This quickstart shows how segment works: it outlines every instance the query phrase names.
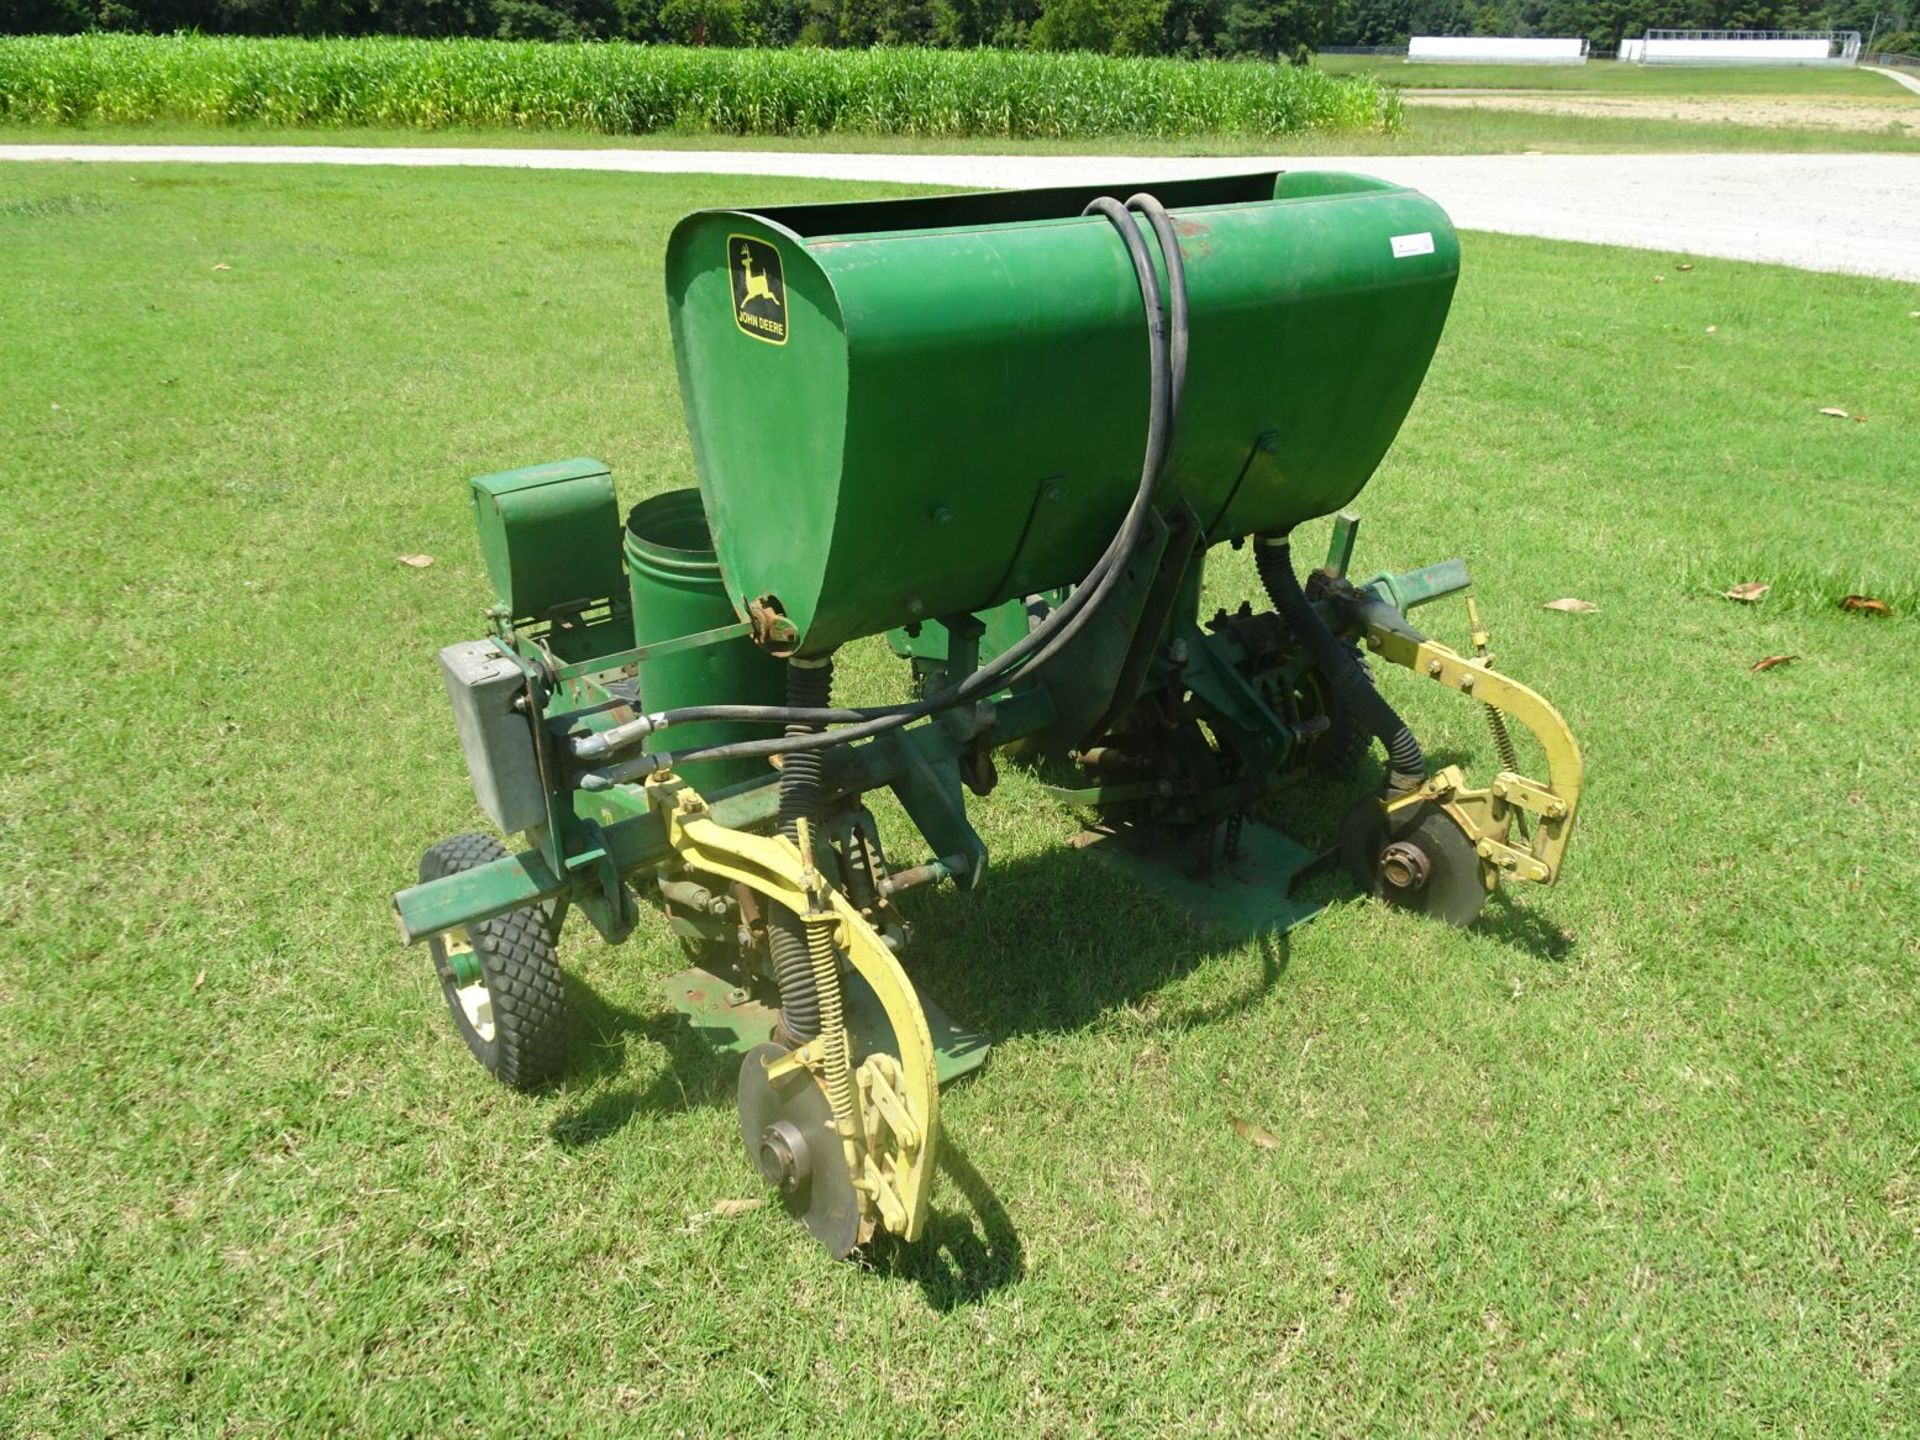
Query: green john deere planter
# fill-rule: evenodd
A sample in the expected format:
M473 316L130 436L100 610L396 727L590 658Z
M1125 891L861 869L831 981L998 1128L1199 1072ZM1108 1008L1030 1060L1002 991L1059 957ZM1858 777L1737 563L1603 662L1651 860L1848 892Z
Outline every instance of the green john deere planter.
M1445 213L1419 193L1360 176L1304 171L1166 183L1150 196L1125 185L697 213L677 226L667 252L667 300L700 489L652 496L621 521L605 467L579 459L474 480L477 526L495 596L489 636L443 650L441 663L479 805L523 850L474 834L436 844L394 904L405 940L428 942L457 1027L481 1062L507 1083L537 1085L565 1067L566 1011L552 937L573 907L615 944L633 933L644 898L696 961L668 983L672 1000L715 1045L740 1053L739 1111L748 1156L791 1211L837 1257L883 1231L912 1242L925 1226L940 1143L939 1087L983 1062L987 1046L917 994L904 968L914 887L985 883L989 858L965 802L994 788L997 756L1031 766L1088 828L1064 863L1122 866L1193 917L1238 931L1281 931L1315 913L1293 885L1324 859L1265 822L1267 799L1304 773L1354 781L1336 853L1365 892L1448 923L1469 924L1500 880L1557 880L1581 791L1581 757L1557 711L1492 665L1473 602L1471 655L1423 636L1406 612L1469 586L1460 560L1356 581L1350 574L1358 521L1346 511L1394 439L1433 357L1457 277L1458 245ZM1365 652L1483 706L1500 766L1484 786L1427 758L1370 677ZM840 645L881 634L903 662L901 702L862 710L833 704L833 656ZM1199 594L1208 551L1251 544L1263 595L1204 617ZM1335 513L1331 551L1303 578L1288 547L1294 526ZM919 834L887 848L862 795L890 788ZM1546 777L1521 775L1509 722L1540 741ZM1377 786L1361 778L1376 740L1387 762Z

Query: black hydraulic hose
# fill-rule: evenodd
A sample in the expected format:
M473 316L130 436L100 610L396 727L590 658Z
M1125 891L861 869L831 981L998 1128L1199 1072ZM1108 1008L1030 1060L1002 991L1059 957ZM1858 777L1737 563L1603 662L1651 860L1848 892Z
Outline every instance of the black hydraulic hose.
M797 1046L818 1036L820 1028L820 998L811 960L806 927L800 916L784 905L774 904L768 914L769 949L781 1003L782 1023L788 1043ZM819 823L823 786L824 754L818 750L789 753L781 771L778 801L778 830L786 838L800 845L802 821L810 831ZM831 699L832 659L820 661L795 660L787 664L787 699L798 710L825 708ZM802 736L817 728L801 722L788 727L788 737Z
M891 731L919 719L975 700L1003 687L1013 669L1030 675L1070 643L1109 594L1146 527L1153 493L1170 451L1184 380L1188 341L1188 310L1183 266L1171 220L1157 200L1142 193L1123 205L1109 197L1096 197L1084 213L1103 215L1118 231L1132 262L1149 325L1149 433L1140 482L1122 525L1081 584L1045 620L1007 650L960 682L910 705L864 710L835 710L824 707L700 706L660 712L575 743L576 756L596 757L671 724L726 720L808 726L804 733L681 751L656 752L581 775L584 788L606 788L695 759L756 758L827 748ZM1172 301L1165 315L1158 275L1128 205L1144 212L1166 257ZM825 732L814 727L841 723L845 728Z
M1169 382L1171 388L1166 443L1170 450L1183 401L1190 337L1188 294L1182 253L1171 217L1162 204L1151 194L1140 192L1127 199L1126 208L1144 214L1153 229L1168 274Z
M1256 535L1254 544L1256 567L1273 606L1305 645L1314 664L1327 679L1336 698L1386 745L1388 759L1387 789L1395 792L1416 788L1427 779L1424 754L1413 733L1371 682L1350 650L1330 632L1302 590L1292 565L1288 536Z

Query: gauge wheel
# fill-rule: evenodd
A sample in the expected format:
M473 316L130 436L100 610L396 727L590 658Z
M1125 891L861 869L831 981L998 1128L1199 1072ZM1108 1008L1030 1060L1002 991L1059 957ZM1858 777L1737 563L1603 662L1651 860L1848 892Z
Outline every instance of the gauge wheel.
M527 907L432 938L427 944L456 1028L475 1058L498 1080L514 1089L533 1089L559 1075L567 1058L567 1009L564 982L552 941L553 916L545 907ZM418 872L423 883L482 866L508 854L494 837L469 833L441 841L424 852Z

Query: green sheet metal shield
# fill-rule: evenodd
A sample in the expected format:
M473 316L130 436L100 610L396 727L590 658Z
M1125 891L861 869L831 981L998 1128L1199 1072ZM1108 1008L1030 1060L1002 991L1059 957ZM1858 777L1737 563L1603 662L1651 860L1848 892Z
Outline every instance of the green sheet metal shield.
M1443 211L1420 193L1351 174L1269 172L1211 180L707 212L683 219L668 245L667 290L680 382L715 546L735 612L771 596L797 628L800 653L821 654L848 639L1077 581L1116 530L1138 483L1148 411L1148 349L1138 285L1120 239L1105 219L1080 214L1092 196L1152 189L1173 211L1189 285L1192 345L1181 425L1158 499L1163 509L1190 503L1211 540L1294 525L1349 503L1384 456L1417 392L1441 332L1458 270L1458 243Z
M618 539L618 510L614 487L606 465L582 457L472 478L470 488L482 556L500 608L515 618L536 618L554 609L607 598L624 590Z

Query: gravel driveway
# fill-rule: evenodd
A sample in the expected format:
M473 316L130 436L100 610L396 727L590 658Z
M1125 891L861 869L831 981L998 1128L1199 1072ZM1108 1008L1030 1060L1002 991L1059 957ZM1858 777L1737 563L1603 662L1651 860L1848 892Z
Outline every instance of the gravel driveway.
M507 167L808 177L976 188L1058 185L1110 179L1136 182L1273 167L1358 170L1417 187L1439 200L1460 227L1920 280L1920 154L1679 154L1420 157L1196 157L922 155L643 149L352 148L320 146L0 145L0 161L173 162Z

